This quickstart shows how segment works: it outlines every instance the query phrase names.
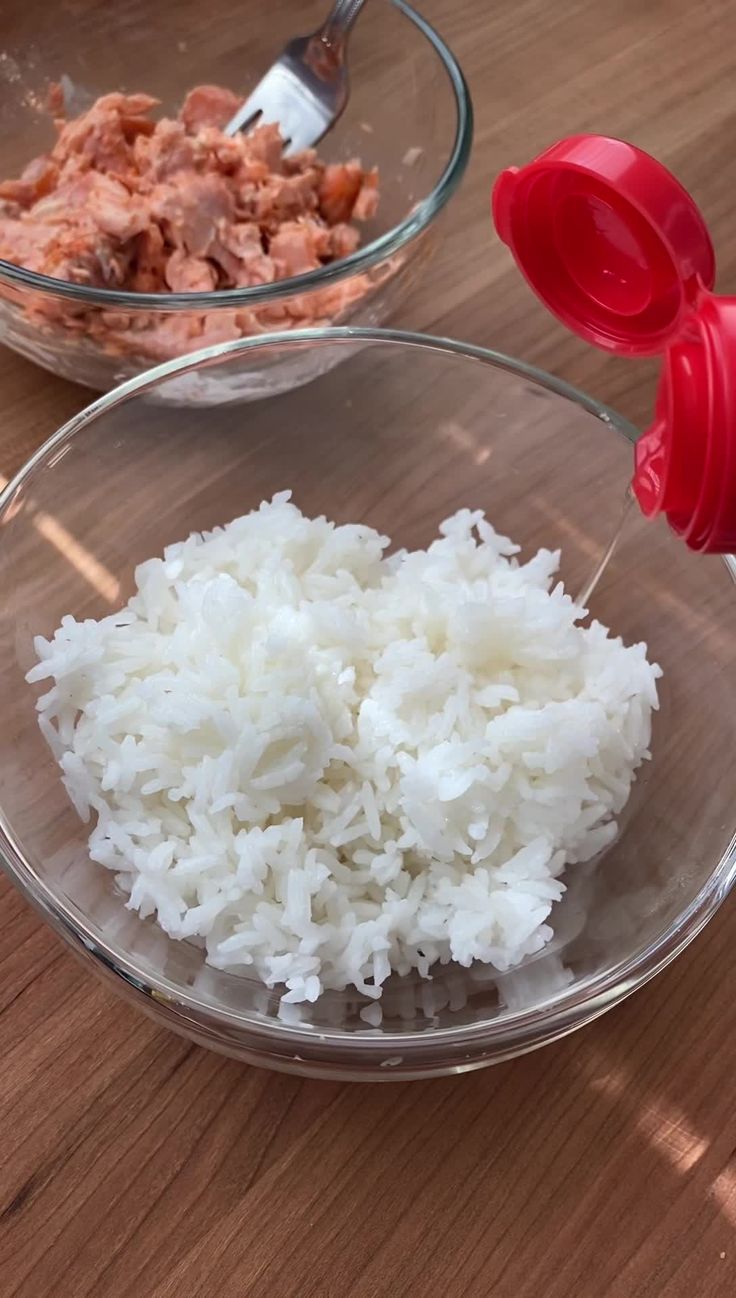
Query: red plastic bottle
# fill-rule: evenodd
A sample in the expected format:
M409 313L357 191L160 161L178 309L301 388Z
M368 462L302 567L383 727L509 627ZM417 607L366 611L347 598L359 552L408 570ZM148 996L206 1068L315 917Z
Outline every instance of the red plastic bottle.
M562 140L525 167L503 171L494 187L492 204L495 227L537 295L560 320L581 337L621 356L663 355L654 419L636 446L633 488L641 509L648 517L663 513L692 550L726 553L736 549L736 299L712 294L716 263L708 230L694 201L667 169L638 148L613 138L581 135Z

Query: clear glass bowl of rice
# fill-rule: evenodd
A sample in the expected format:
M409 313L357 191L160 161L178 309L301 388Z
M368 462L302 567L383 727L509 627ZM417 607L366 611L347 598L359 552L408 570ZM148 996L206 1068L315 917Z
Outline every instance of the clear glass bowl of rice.
M174 119L193 88L205 86L200 101L212 100L212 86L245 97L291 37L316 29L325 16L323 0L281 0L277 3L244 2L223 29L205 6L184 10L173 0L158 2L154 27L146 5L123 8L79 0L71 22L61 23L55 9L38 3L15 7L4 24L0 74L0 342L64 378L103 391L173 357L244 336L339 324L379 325L390 319L424 270L435 246L437 223L460 183L469 159L473 132L471 100L461 70L441 36L405 0L376 0L365 7L350 37L350 98L345 112L317 148L318 162L337 166L357 160L369 172L378 171L378 206L350 214L331 208L329 237L341 230L339 245L299 252L300 230L314 228L307 165L274 190L273 177L240 180L220 141L213 143L209 116L195 142L177 137L173 120L155 141L162 154L146 161L147 132L159 118ZM295 387L311 378L316 355L295 350L247 374L201 373L169 393L169 400L210 405ZM52 117L61 109L72 124L102 96L128 95L119 111L110 103L80 141L78 128L68 125L61 157L35 163L59 145ZM152 182L164 206L140 231L135 223L151 202ZM287 243L276 256L272 221ZM180 150L197 156L178 172ZM190 256L172 273L182 243ZM193 132L203 109L190 104ZM149 109L137 108L135 98L151 97ZM30 163L30 181L14 185ZM267 165L280 172L286 164L270 158ZM48 107L50 84L60 104Z
M166 1027L245 1062L308 1075L360 1079L417 1078L478 1068L555 1041L618 1003L670 962L712 917L734 880L734 771L728 760L736 696L734 562L692 554L663 524L646 522L633 505L625 513L620 542L589 602L590 614L630 645L646 642L648 659L662 668L651 732L621 731L618 761L638 764L630 791L598 763L596 786L618 811L594 845L541 872L527 854L509 899L517 936L472 959L473 900L468 901L451 949L438 937L442 917L425 916L425 947L405 925L403 941L424 956L372 979L361 962L363 986L308 983L320 937L314 928L293 939L305 958L285 1006L287 965L258 966L210 960L200 921L214 892L202 883L195 922L172 938L114 866L119 844L89 853L96 812L85 824L67 794L37 711L38 697L54 683L32 677L42 647L69 614L81 648L72 685L63 683L56 748L69 751L79 692L97 679L98 749L113 753L104 778L128 816L124 833L146 836L136 789L158 799L165 787L176 817L200 811L198 849L180 868L207 871L212 813L247 822L250 811L236 799L274 785L245 776L232 798L211 778L197 805L140 738L120 747L132 724L113 675L100 678L96 621L121 610L134 592L136 567L194 533L208 533L276 498L270 539L246 581L260 580L295 523L285 490L306 518L361 525L341 534L360 550L372 530L411 552L425 551L447 517L443 549L388 560L386 589L405 572L392 617L437 665L457 586L476 598L462 652L489 674L482 700L495 727L519 716L493 648L500 624L484 622L481 552L501 546L494 618L532 617L512 653L531 681L531 710L543 705L559 643L534 601L550 599L569 624L570 610L545 551L560 551L559 578L573 597L583 589L622 517L632 466L633 429L624 419L549 375L480 348L391 331L337 329L243 341L170 363L122 386L78 415L38 451L0 497L0 853L10 878L71 947L119 992ZM183 719L213 691L221 663L209 642L192 653L204 675L196 689L168 640L155 664L147 659L164 599L160 565L138 571L150 615L143 641L126 642L117 659L143 654L133 671L153 723L197 734L199 722ZM303 390L208 412L171 408L166 391L189 375L220 374L225 382L297 353L309 354L323 372ZM335 561L327 580L315 556L334 543L323 531L319 545L279 568L283 607L276 601L265 640L268 671L283 669L293 628L306 607L292 584L314 569L318 581L345 583L348 560ZM240 662L250 635L232 616L236 569L206 572L208 559L188 593L225 656ZM294 862L282 840L279 884L259 878L266 926L303 903L287 896L306 813L293 786L285 800L294 832ZM333 885L357 870L373 880L349 923L376 912L372 852L356 851L348 814L332 839ZM457 768L433 787L426 765L415 798L414 826L452 827ZM523 746L525 813L545 819L560 790L544 761L533 763ZM409 729L437 712L438 679L421 695L424 668L415 656L401 670ZM368 672L388 679L395 644L369 649L387 616L379 599L352 649ZM137 863L165 880L172 863L160 822ZM593 713L574 714L559 724L561 747L586 749ZM452 682L444 702L455 712L432 760L454 744L468 708ZM170 585L200 551L169 550L165 577ZM142 759L125 792L120 756L130 744ZM322 634L331 649L347 637L322 609ZM283 728L275 738L298 764L282 779L297 780L300 758ZM261 807L258 834L280 833L278 816ZM467 829L476 845L489 832L480 807ZM424 866L409 852L405 902ZM284 721L288 685L265 699ZM391 885L390 846L383 842L380 887ZM338 806L345 773L323 797L322 809ZM465 553L466 578L453 580L454 546ZM351 690L355 682L336 671L326 686ZM518 559L496 539L500 534L521 546ZM237 722L226 743L239 743L247 724ZM483 533L474 550L466 534L471 524ZM534 557L525 588L518 567ZM373 719L388 696L373 694ZM213 604L199 604L203 580ZM238 618L251 607L241 590Z

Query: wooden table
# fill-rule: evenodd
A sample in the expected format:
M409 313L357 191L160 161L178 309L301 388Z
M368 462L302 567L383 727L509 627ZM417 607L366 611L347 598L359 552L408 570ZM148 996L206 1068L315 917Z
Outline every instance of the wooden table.
M66 952L8 884L0 884L0 1150L0 1293L6 1298L367 1298L430 1295L470 1298L712 1298L736 1293L736 1120L734 1116L736 914L728 905L676 965L622 1006L574 1038L512 1063L461 1078L370 1087L305 1081L247 1069L160 1032L101 988ZM468 178L447 222L442 253L402 314L408 324L493 345L555 371L641 421L652 396L652 365L606 359L556 326L530 296L488 225L488 190L495 172L569 131L598 130L630 138L667 162L701 202L719 249L721 287L736 293L734 94L736 90L736 8L727 0L608 0L520 0L514 7L480 0L424 0L423 9L451 42L469 77L477 112L475 151ZM42 439L88 399L86 393L1 352L0 472L7 478Z

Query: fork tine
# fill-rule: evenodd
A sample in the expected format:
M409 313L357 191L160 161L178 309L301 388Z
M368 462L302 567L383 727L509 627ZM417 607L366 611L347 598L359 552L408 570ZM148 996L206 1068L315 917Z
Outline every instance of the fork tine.
M283 61L277 61L262 79L226 128L228 135L246 127L258 117L262 123L277 123L280 128L285 147L299 129L301 120L308 108L308 95L302 82Z
M289 67L285 60L279 60L272 66L225 128L227 134L232 135L254 123L257 117L262 123L277 123L280 127L285 153L297 152L316 142L327 130L334 115L308 88L298 74Z
M225 127L226 134L233 136L244 129L262 113L261 101L263 97L263 93L270 74L267 74L258 84Z

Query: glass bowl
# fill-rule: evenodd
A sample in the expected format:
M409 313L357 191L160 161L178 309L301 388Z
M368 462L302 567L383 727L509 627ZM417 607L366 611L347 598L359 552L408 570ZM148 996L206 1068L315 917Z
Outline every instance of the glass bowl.
M379 324L388 318L425 265L434 243L436 219L456 189L468 162L472 138L472 109L467 87L454 57L432 27L403 0L373 0L361 14L349 41L350 99L344 115L318 148L327 162L358 158L380 170L380 200L377 215L361 227L362 245L354 254L312 272L264 286L207 293L129 293L65 283L0 261L0 341L61 376L102 391L175 355L242 336L336 323ZM326 15L325 0L276 0L219 6L216 22L207 8L166 0L156 5L155 24L144 0L112 8L102 0L75 0L64 20L64 7L16 3L4 17L0 93L0 177L17 177L27 162L50 147L55 135L45 107L49 83L64 80L72 116L82 111L98 96L113 90L144 91L160 99L163 113L174 114L191 87L210 82L247 93L291 37L316 28ZM313 377L317 355L292 351L286 357L264 359L264 372L200 376L169 390L169 399L208 404L285 390Z
M278 996L253 979L209 967L197 946L175 941L127 910L109 872L89 860L84 828L67 799L36 720L36 693L23 679L34 662L33 635L51 633L65 613L99 618L129 598L136 564L192 532L226 522L287 487L306 514L368 523L409 548L427 544L442 519L459 507L483 508L495 526L530 550L561 547L563 580L576 594L603 553L619 521L632 466L633 430L624 420L554 378L498 355L462 344L394 332L345 329L241 341L160 368L95 401L39 450L0 497L0 854L12 879L79 954L152 1017L193 1039L252 1063L308 1074L368 1079L463 1071L507 1058L565 1035L617 1003L668 963L701 930L733 883L736 776L730 757L736 711L734 562L694 555L660 523L648 523L630 508L619 546L591 601L592 613L630 642L643 639L664 670L650 762L641 767L615 843L595 862L567 869L568 892L552 912L553 939L541 954L504 976L482 966L438 968L432 981L399 978L384 994L385 1022L376 1030L361 1019L358 993L326 993L293 1024L277 1018ZM211 411L173 410L161 398L185 373L239 375L295 354L318 356L323 374L302 391Z

